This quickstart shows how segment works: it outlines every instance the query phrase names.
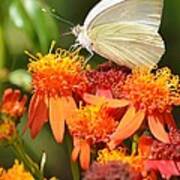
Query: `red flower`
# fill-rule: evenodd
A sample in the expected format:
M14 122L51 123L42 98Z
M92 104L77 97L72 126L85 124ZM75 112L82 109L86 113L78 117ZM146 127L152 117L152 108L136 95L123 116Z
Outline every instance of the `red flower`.
M158 170L161 174L163 177L168 179L172 176L180 176L180 130L171 129L169 139L170 137L170 142L169 144L156 141L155 140L151 146L151 147L149 156L145 163L147 169L149 169Z
M32 57L31 61L28 66L30 71L32 75L32 82L34 90L34 93L31 99L29 108L28 119L28 126L31 130L31 135L33 139L39 132L45 123L49 120L55 140L62 143L64 132L65 121L72 112L77 107L73 98L73 93L81 93L85 91L86 87L86 79L83 75L84 67L84 59L75 52L71 53L65 50L61 49L57 49L55 53L50 53L44 56L40 54L36 57Z
M118 83L119 86L122 86L126 78L126 77L130 72L131 71L127 68L122 66L118 66L113 64L110 62L108 63L100 64L96 70L90 70L86 72L85 72L88 82L88 92L92 94L100 95L105 96L111 98L114 96L114 89Z
M148 169L155 170L159 170L162 175L163 178L170 179L172 175L173 176L180 176L180 162L175 163L173 160L147 160L145 164L146 164L146 168Z

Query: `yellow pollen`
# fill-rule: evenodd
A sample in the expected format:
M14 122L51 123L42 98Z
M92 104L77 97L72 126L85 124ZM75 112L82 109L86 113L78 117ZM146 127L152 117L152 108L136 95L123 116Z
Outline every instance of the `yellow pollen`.
M70 52L66 50L58 48L54 53L51 52L53 47L53 44L50 49L49 54L43 56L42 54L38 53L35 58L33 55L30 55L30 63L28 64L28 68L29 72L32 74L32 81L34 92L35 92L42 95L51 96L72 96L72 93L75 92L80 94L86 91L87 86L87 82L86 78L84 74L85 69L90 67L85 66L84 61L85 63L84 57L80 56L78 51Z
M65 50L58 48L54 54L50 53L44 56L43 55L39 53L36 58L32 58L32 56L31 56L29 65L28 66L29 71L33 73L34 72L40 72L44 70L52 70L57 71L61 70L62 72L71 73L75 73L81 71L84 67L83 68L84 59L81 55L80 57L77 53L71 53Z
M131 166L137 171L141 172L142 171L144 166L143 165L143 158L141 156L137 155L126 155L126 151L122 148L123 149L118 149L110 151L111 150L106 149L100 150L98 153L97 161L101 163L105 164L111 161L120 161L124 163L128 163Z
M122 89L122 94L127 98L131 100L133 104L139 108L144 108L150 113L152 113L156 111L162 112L166 111L170 111L172 105L179 105L180 103L180 82L179 77L178 75L174 75L172 74L170 69L166 67L156 70L154 73L149 70L145 68L134 69L132 73L127 79L125 84Z
M78 137L78 138L87 140L94 144L98 142L104 142L108 141L110 135L114 131L118 124L118 122L114 120L114 118L108 115L108 108L107 110L104 104L98 104L96 105L88 105L79 109L76 110L75 114L67 120L68 128L69 128L72 135Z

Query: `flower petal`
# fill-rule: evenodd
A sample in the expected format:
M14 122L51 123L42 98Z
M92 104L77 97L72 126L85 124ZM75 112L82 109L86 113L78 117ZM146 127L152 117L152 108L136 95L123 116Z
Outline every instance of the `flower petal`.
M72 115L76 109L76 107L77 109L76 104L73 98L69 96L70 97L63 98L64 104L64 115L65 119L69 118L71 115L72 117Z
M166 177L164 178L170 179L171 176L180 176L180 166L177 164L179 163L172 160L146 160L145 163L145 167L149 170L153 169L154 170L159 170L163 177L164 176Z
M46 121L47 121L48 117L48 110L47 106L43 97L39 97L37 100L36 105L36 111L34 108L34 112L32 121L30 125L31 131L31 137L34 138L35 138L37 134L38 134L41 129Z
M113 98L112 93L110 89L97 89L96 92L96 96L102 96L108 98Z
M119 108L127 106L129 103L130 102L124 99L119 99L121 100L117 99L108 99L106 106L108 107L115 108Z
M27 96L25 95L21 98L20 103L20 107L24 107L27 101Z
M88 103L89 104L96 105L97 103L104 102L105 98L106 97L92 95L87 93L85 93L83 97L84 101Z
M149 136L144 135L140 137L138 141L138 152L141 156L146 157L148 157L150 153L151 147L153 143L153 139Z
M34 120L37 109L39 102L39 96L35 94L34 94L31 99L30 101L28 113L28 121L27 125L30 129Z
M172 128L176 129L177 128L176 123L174 119L172 114L170 113L166 113L165 115L164 113L164 118L166 123L170 130L170 128Z
M121 127L119 131L117 131L112 135L110 143L108 144L110 149L113 149L125 139L129 137L137 131L141 125L143 121L145 116L145 112L143 111L139 111L134 115L135 116L131 118L133 119L127 119L129 123L124 127L123 126L123 130Z
M86 102L90 104L95 105L98 103L106 103L107 108L108 107L115 108L119 108L127 106L129 103L130 102L124 99L112 99L106 98L102 96L96 96L89 94L85 93L83 98Z
M89 168L90 160L90 147L88 143L84 141L82 142L81 143L81 147L80 158L80 162L82 169L87 170Z
M7 88L9 89L6 89L3 95L2 102L2 103L6 103L5 102L10 100L13 93L13 90L11 88Z
M19 100L21 93L19 90L15 90L13 93L12 98L11 96L11 101L14 101L15 102Z
M78 156L80 152L80 146L78 145L79 146L75 146L72 152L72 153L71 157L73 161L76 161L78 158Z
M130 106L127 111L123 117L120 121L120 122L116 130L117 132L121 130L122 129L124 129L128 124L129 126L129 122L130 124L132 120L135 116L136 112L134 111L136 111L134 107L132 106Z
M50 124L55 140L59 143L61 143L63 139L65 127L65 114L64 112L66 104L64 107L64 102L65 102L62 98L56 97L57 98L51 97L50 96L49 105L49 118Z
M78 159L78 156L80 152L80 140L79 139L75 137L73 140L73 144L74 146L71 156L72 160L75 161Z
M161 120L158 116L154 116L150 115L152 116L148 116L148 121L149 127L151 131L155 138L156 138L161 141L165 143L170 143L169 137L168 134L165 129L163 124Z

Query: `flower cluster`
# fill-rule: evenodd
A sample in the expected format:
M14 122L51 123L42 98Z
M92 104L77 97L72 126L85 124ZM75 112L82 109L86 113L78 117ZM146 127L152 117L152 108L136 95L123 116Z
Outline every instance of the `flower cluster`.
M163 161L170 161L179 166L179 146L180 142L177 127L172 112L173 108L180 105L180 80L178 75L173 75L170 69L166 67L152 70L144 67L135 68L131 70L125 67L116 65L110 62L100 65L95 69L91 69L90 65L85 65L84 57L81 57L77 51L71 52L62 49L58 49L52 54L52 47L50 51L47 55L38 54L34 56L29 53L30 61L28 68L32 76L33 94L30 101L27 126L31 129L31 137L35 138L45 123L49 121L55 139L58 143L62 143L66 127L73 140L72 160L76 161L79 159L82 170L87 170L84 177L85 180L108 179L146 179L155 180L158 174L153 170L158 170L167 177L174 175L179 175L179 169L165 173L159 164ZM126 147L124 141L128 139L132 148ZM90 167L93 158L96 159ZM137 138L131 138L135 134ZM150 166L155 162L154 167Z
M23 115L23 114L25 111L25 106L27 98L25 95L21 98L21 94L19 90L6 89L3 95L2 101L0 104L0 142L2 142L10 140L16 135L16 125L19 121L19 120Z

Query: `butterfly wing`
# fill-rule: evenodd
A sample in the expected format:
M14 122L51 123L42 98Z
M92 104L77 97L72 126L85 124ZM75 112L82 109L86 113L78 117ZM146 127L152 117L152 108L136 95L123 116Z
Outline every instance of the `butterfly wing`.
M164 52L164 44L162 39L158 33L162 11L163 4L163 0L111 0L103 0L90 12L85 21L84 26L86 28L87 34L91 40L93 44L93 50L99 54L116 62L116 63L125 65L131 68L135 66L140 66L142 65L150 67L154 66L157 63Z

